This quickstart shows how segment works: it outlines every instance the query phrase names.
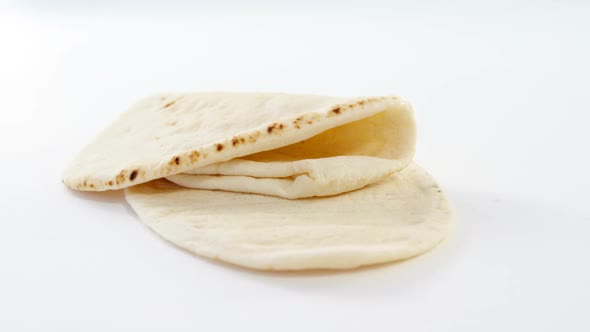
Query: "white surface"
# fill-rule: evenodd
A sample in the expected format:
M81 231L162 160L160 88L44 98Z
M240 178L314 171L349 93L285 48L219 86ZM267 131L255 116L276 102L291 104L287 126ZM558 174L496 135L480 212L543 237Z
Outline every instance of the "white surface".
M0 7L0 93L1 98L0 145L3 189L0 193L0 331L177 331L225 329L229 330L452 331L589 331L590 274L589 133L590 9L583 1L555 4L544 2L477 6L468 2L387 5L371 2L281 6L251 2L247 6L182 8L182 2L159 6L153 2L144 10L128 4L114 12L115 3L67 9L69 0L45 5L35 0ZM276 274L243 270L195 257L162 241L141 224L119 194L80 194L66 190L59 181L62 170L84 144L138 97L161 90L263 90L342 95L397 93L412 101L417 111L419 138L417 161L432 173L447 192L456 210L456 230L452 238L430 253L406 262L344 273Z

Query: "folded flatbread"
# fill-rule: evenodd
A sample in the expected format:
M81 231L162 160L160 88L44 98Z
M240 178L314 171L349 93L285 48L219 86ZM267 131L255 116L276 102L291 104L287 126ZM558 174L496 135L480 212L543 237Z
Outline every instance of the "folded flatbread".
M192 93L155 95L142 100L125 113L83 150L64 173L63 182L72 189L96 191L126 188L126 198L145 223L165 238L196 253L253 268L272 269L346 268L409 257L431 248L444 237L451 219L446 199L430 177L412 162L415 143L415 125L410 105L396 96L348 98L264 93Z
M196 93L192 94L170 94L154 96L142 100L119 118L82 152L65 173L63 180L68 187L80 190L100 190L119 189L164 177L176 183L193 188L234 190L274 195L290 198L331 195L358 188L379 180L404 167L412 160L415 141L415 128L412 111L408 104L396 97L381 97L348 99L342 98L277 94L264 94ZM255 182L257 189L246 185ZM215 179L203 175L214 175Z

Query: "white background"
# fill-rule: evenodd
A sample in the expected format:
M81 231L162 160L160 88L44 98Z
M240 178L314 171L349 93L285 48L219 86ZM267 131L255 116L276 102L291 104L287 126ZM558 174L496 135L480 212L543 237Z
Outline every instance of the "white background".
M457 2L300 1L290 5L267 1L200 3L189 5L182 2L50 1L7 2L0 5L0 167L0 331L250 331L590 331L590 285L590 134L590 7L587 1ZM153 92L200 90L273 91L352 96L396 93L411 101L416 109L419 133L417 161L439 180L457 212L455 233L435 250L413 260L349 272L265 273L245 270L193 256L166 243L141 224L120 193L82 194L65 189L59 180L64 167L91 138L134 101Z

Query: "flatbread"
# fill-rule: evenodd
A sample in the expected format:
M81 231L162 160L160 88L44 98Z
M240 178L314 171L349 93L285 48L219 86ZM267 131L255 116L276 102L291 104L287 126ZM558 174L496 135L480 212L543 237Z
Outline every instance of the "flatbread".
M294 200L259 195L183 188L165 180L159 180L125 189L126 199L144 223L165 239L196 254L255 269L282 270L323 269L343 269L403 259L423 253L441 241L451 228L451 213L448 202L438 186L427 173L415 164L410 164L407 168L380 182L359 190L335 196Z
M410 162L414 154L415 130L412 108L404 101L394 96L347 98L267 93L192 93L188 94L160 94L143 99L120 117L81 152L64 173L62 180L69 188L94 191L118 189L193 170L241 157L260 162L284 162L308 159L318 159L342 156L365 156L393 160L403 167ZM325 168L319 161L314 164L320 169ZM372 169L370 162L365 168Z
M197 254L256 269L287 270L316 269L342 269L403 259L417 255L433 247L445 237L451 225L451 213L446 198L430 176L412 162L415 143L415 126L412 108L396 96L347 98L267 93L192 93L188 94L160 94L143 99L120 117L81 152L64 173L62 180L71 189L97 191L125 188L125 197L142 221L165 239Z

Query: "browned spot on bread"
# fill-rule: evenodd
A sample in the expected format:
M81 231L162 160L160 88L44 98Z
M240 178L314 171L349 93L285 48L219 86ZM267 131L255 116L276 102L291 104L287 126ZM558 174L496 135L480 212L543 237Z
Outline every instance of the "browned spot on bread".
M223 150L224 146L223 144L217 144L216 146L216 150L219 151Z
M113 181L108 181L108 185L111 186L113 185Z
M132 182L137 176L138 172L137 170L133 170L130 175L129 178Z
M364 102L366 101L362 100L358 102L359 105L363 105L366 103Z
M89 188L95 188L95 185L93 184L88 185L91 187Z
M192 151L190 155L189 156L191 162L194 162L199 159L200 155L198 151Z
M271 134L273 131L278 125L277 123L273 123L272 125L267 127L267 133Z
M303 120L303 116L300 116L298 117L292 122L294 127L298 129L302 128L300 127L300 123L299 122Z
M281 129L281 131L284 127L285 126L281 123L280 125L279 123L279 129Z
M123 183L125 180L125 175L126 171L125 170L121 170L118 175L117 175L115 179L117 184Z
M249 142L254 143L255 143L260 136L261 135L260 132L257 132L253 134L248 136L248 138Z
M172 101L171 101L164 105L163 108L167 108L171 106L177 102L174 100Z
M83 184L82 184L84 187L87 186L87 181L86 178L83 182Z
M235 146L240 143L240 141L237 137L233 137L232 140L232 146Z
M340 114L341 112L341 111L340 107L337 107L331 110L331 112L335 114Z
M174 159L174 163L177 165L181 164L180 163L180 157L178 156L177 155Z
M311 124L314 122L310 120L307 120L306 122L307 124Z
M240 142L241 143L245 143L245 138L241 137L239 138Z

